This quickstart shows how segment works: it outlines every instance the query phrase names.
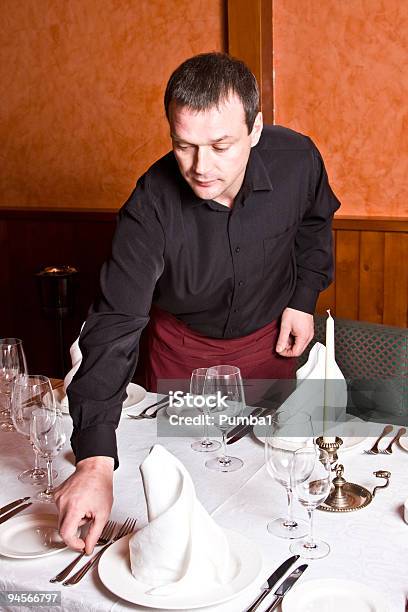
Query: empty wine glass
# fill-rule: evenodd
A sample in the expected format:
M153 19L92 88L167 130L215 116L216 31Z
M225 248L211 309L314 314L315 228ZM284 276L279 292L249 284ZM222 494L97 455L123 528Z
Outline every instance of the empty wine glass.
M292 469L294 489L300 503L306 508L309 518L309 535L303 540L291 544L290 549L294 554L298 554L305 558L312 559L318 559L327 556L330 551L329 544L321 540L314 539L313 530L313 522L314 510L318 506L326 499L329 494L331 482L331 468L329 456L326 450L320 449L304 448L295 452Z
M27 369L26 360L23 348L23 344L21 340L17 338L0 338L0 427L2 431L15 431L11 417L11 413L10 409L12 388L14 380L19 374L27 373Z
M46 376L38 375L19 374L14 381L11 400L11 417L16 430L30 441L31 413L37 408L46 406L53 410L55 402L50 381ZM47 476L47 471L39 466L39 460L38 453L32 441L31 442L35 456L35 463L34 468L26 470L19 474L18 477L22 482L35 485L42 484Z
M204 399L204 386L207 368L198 368L192 371L190 386L190 394L196 398L203 398L202 407L196 402L198 410L201 410L204 416L204 434L202 439L191 444L192 449L199 452L211 452L219 449L221 445L218 441L209 439L208 432L208 421L210 414L208 407Z
M218 471L227 472L235 471L243 466L243 461L239 458L227 456L226 451L226 435L229 429L237 425L235 419L241 415L245 407L245 397L240 369L234 366L223 365L208 367L204 387L204 393L209 411L214 424L222 432L222 455L208 460L205 464L207 468Z
M270 533L280 538L293 539L303 537L307 532L307 521L293 517L293 496L291 478L291 469L295 451L299 448L309 446L313 448L313 429L310 415L303 413L294 414L287 411L279 411L271 419L265 440L265 461L267 470L270 476L285 488L287 495L288 510L286 518L277 518L268 523L267 528Z
M54 503L54 493L52 463L53 458L57 455L65 443L66 439L66 434L64 430L62 414L54 408L45 405L32 411L31 426L31 438L38 453L46 460L48 481L47 488L43 491L37 494L36 499L46 503Z

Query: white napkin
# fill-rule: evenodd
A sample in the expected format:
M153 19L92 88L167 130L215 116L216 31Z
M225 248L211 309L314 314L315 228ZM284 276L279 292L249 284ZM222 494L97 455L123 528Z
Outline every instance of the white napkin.
M160 445L155 445L140 467L142 476L147 506L148 524L133 535L129 542L131 569L134 578L146 585L146 594L164 595L194 592L210 582L224 584L230 582L238 571L237 563L232 555L224 532L213 520L197 499L192 479L183 464Z
M324 345L317 342L310 351L307 362L300 368L296 371L297 384L297 388L285 401L278 410L294 414L299 413L307 413L311 415L313 421L319 422L323 422L323 409L325 398L325 363L326 349ZM331 421L340 421L345 419L347 402L347 385L343 375L338 365L335 361L331 369L331 380L337 381L331 387L329 412L330 410ZM306 381L313 381L309 385Z

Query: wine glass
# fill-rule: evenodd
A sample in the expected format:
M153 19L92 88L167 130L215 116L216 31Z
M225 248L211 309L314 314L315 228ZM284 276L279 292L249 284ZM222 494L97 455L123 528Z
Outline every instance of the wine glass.
M66 439L66 434L64 430L63 423L62 413L55 409L55 403L53 407L45 404L43 406L32 411L31 424L30 431L32 440L36 449L41 456L46 459L48 480L46 489L36 495L36 500L48 503L54 503L54 492L53 479L52 460L59 452L65 443Z
M204 393L211 418L215 426L222 432L222 455L208 460L205 464L207 468L218 471L227 472L235 471L243 466L243 461L239 458L227 456L226 451L226 432L237 424L234 420L241 415L245 407L245 399L241 373L239 367L224 365L219 365L208 368L206 375L204 386Z
M11 395L13 383L17 375L27 373L27 366L22 341L17 338L0 338L0 427L2 431L15 431L11 417L10 405L11 403Z
M16 430L30 441L30 435L31 415L34 409L44 406L46 406L52 409L56 406L50 380L46 376L38 375L34 375L20 374L15 380L13 385L11 401L11 417ZM45 480L47 473L44 469L39 467L39 460L38 453L32 441L31 442L35 456L35 463L34 468L26 470L18 475L19 480L23 482L35 485L40 484Z
M201 410L204 416L204 435L202 439L191 444L192 449L199 452L208 452L218 450L221 445L218 441L209 439L208 432L208 421L210 414L207 404L205 401L204 390L204 386L207 368L198 368L192 371L190 386L190 394L196 398L202 398L202 408L199 404L199 402L195 402L195 404L199 410Z
M290 548L291 552L298 554L305 558L312 559L318 559L327 556L330 551L329 544L321 540L314 539L313 532L313 518L315 508L323 502L327 497L329 493L331 484L331 466L329 456L326 450L320 449L304 448L296 451L294 457L292 469L294 489L300 503L306 508L309 518L309 534L305 539L291 544Z
M279 411L271 418L265 439L265 461L267 470L270 476L285 488L287 495L288 509L286 518L277 518L268 523L267 530L275 536L288 539L294 539L302 537L307 534L307 522L293 517L293 495L291 479L291 469L295 451L300 448L314 445L312 424L310 415L305 413L291 413L287 411Z

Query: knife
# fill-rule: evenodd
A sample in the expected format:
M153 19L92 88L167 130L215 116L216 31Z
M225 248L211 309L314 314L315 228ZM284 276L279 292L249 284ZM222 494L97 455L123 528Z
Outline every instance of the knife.
M29 502L20 506L9 512L1 517L0 518L0 524L4 523L5 522L12 517L31 505L32 505L32 502Z
M287 593L301 576L305 570L308 566L307 564L303 564L294 570L283 582L274 593L275 599L274 603L264 612L272 612L280 604L284 597Z
M283 576L295 562L299 559L299 555L294 555L282 563L271 575L267 580L267 586L263 586L263 591L257 598L249 608L247 608L246 612L253 612L257 609L260 604L266 597L271 591L274 586Z
M240 425L235 428L229 432L229 436L226 443L228 444L232 444L239 440L246 435L252 431L254 425L249 424L247 425ZM275 412L275 408L260 408L249 415L256 417L261 417L259 418L270 416L271 412Z
M23 498L22 498L12 502L0 508L0 515L1 515L21 504L31 498L28 496Z

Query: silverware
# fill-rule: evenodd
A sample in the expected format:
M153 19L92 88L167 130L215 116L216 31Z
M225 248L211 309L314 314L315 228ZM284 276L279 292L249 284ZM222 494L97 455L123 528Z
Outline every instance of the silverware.
M247 425L241 425L238 425L228 432L228 439L230 439L238 434L244 429L248 427ZM258 407L247 416L251 416L255 417L260 415L265 409L266 408Z
M30 502L25 504L24 504L7 513L0 517L0 524L1 524L5 522L23 510L33 504Z
M382 438L389 434L392 430L394 426L388 425L386 426L385 426L382 432L374 444L371 448L371 449L364 451L366 455L367 454L379 454L380 452L378 446L379 442L383 439Z
M0 508L0 515L1 515L21 504L30 499L30 496L26 496L28 497L21 498L10 503Z
M380 451L381 454L392 454L392 447L398 440L399 442L400 437L406 433L406 429L403 427L398 430L398 431L385 450Z
M136 524L137 519L133 519L127 518L125 522L122 526L117 534L77 572L73 576L61 583L65 586L70 586L78 583L85 575L94 564L99 560L103 553L108 547L121 538L133 532Z
M237 433L231 436L234 430L230 433L226 443L229 445L234 443L242 438L253 430L253 425L249 424L245 425L237 426ZM259 413L251 413L252 416L261 418L270 415L271 411L276 409L266 408L262 408Z
M53 578L48 581L52 583L60 582L66 578L75 566L79 561L85 554L85 548L70 564ZM116 521L108 521L105 525L99 538L96 545L105 545L111 540L113 532L116 526Z
M141 413L137 415L127 414L128 418L139 419L145 418L148 419L152 419L156 417L159 410L165 407L169 402L168 395L159 401L145 408ZM148 411L156 407L157 407L155 411L151 414L147 414Z
M299 555L294 555L281 564L271 575L263 587L263 591L246 611L247 612L255 612L255 611L263 600L265 599L275 585L283 576L295 562L299 559Z
M305 570L308 566L307 564L303 564L294 570L283 582L274 593L275 599L274 603L264 612L272 612L282 601L284 597L302 575Z

